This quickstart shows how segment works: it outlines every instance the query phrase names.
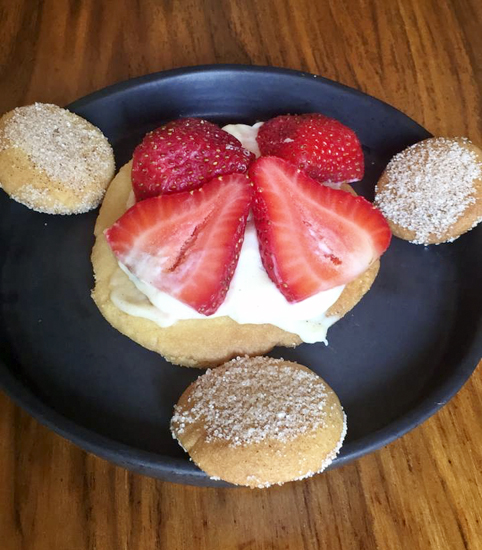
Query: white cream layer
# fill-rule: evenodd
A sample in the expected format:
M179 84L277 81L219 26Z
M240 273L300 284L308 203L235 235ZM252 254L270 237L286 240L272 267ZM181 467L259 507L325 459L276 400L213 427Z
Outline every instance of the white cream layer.
M229 133L239 140L244 148L255 154L256 157L260 157L261 155L257 141L257 136L259 129L264 123L262 122L258 122L252 126L241 124L230 124L223 127L222 129Z
M260 257L256 231L252 219L248 221L238 264L228 292L224 301L217 311L209 317L228 316L240 324L272 324L286 331L296 334L306 343L326 342L326 331L338 319L334 316L326 317L325 313L337 300L343 291L344 285L317 294L298 303L289 303L270 279L264 268ZM130 315L148 319L163 327L168 327L183 319L202 319L206 317L184 303L140 280L119 262L120 269L125 272L135 288L128 281L121 271L116 272L111 280L111 299L118 309ZM251 127L244 125L228 125L224 129L239 139L244 147L258 155L256 135L261 122Z

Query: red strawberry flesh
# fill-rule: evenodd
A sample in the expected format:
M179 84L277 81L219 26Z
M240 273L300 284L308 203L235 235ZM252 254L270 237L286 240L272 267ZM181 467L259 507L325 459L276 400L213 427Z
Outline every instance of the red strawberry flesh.
M300 115L283 115L270 120L260 127L257 139L262 155L273 155L288 161L305 171L309 176L322 183L348 183L362 179L364 172L364 158L362 149L355 132L335 119L316 113Z
M245 173L255 156L243 148L237 139L214 124L205 120L193 118L186 118L173 121L147 134L135 150L133 157L132 179L134 192L138 201L158 195L187 191L197 188L216 176L233 173Z
M280 148L284 144L286 140L290 140L300 125L304 120L305 115L294 116L292 115L284 115L273 118L265 123L258 129L257 140L262 156L278 156Z
M242 243L248 214L252 200L252 187L246 175L234 174L213 179L201 188L188 192L159 196L139 202L130 209L111 227L105 231L106 238L117 259L132 273L141 280L187 304L202 314L209 315L215 312L224 300L237 264Z
M319 184L290 163L275 157L261 157L251 167L250 174L255 190L253 210L263 264L269 276L289 302L298 302L318 293L352 281L364 272L388 247L391 237L390 229L382 214L363 198Z

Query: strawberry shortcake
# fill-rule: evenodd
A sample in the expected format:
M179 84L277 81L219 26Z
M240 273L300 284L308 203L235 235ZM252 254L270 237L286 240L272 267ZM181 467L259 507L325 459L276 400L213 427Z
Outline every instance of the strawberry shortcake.
M356 134L337 121L319 114L279 117L261 125L228 125L225 130L207 121L187 118L174 121L148 134L135 151L132 162L122 168L107 191L95 228L96 240L92 255L96 285L92 296L104 316L114 327L140 344L163 355L168 361L185 366L206 367L220 364L238 355L262 355L276 346L295 346L303 342L326 342L326 330L356 304L371 285L378 271L380 257L389 245L391 234L383 215L366 200L354 195L347 183L363 177L363 155Z

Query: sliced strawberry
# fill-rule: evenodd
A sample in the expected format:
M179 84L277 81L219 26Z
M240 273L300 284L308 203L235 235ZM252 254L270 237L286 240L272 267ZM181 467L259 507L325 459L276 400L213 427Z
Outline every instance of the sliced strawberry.
M278 156L280 148L285 142L285 140L290 140L302 122L306 120L307 115L282 115L269 120L258 129L257 140L262 156Z
M137 203L129 210L111 227L105 231L106 238L117 259L141 280L189 305L201 313L209 315L215 312L224 300L237 264L240 250L244 237L245 226L253 195L252 187L246 175L234 174L214 179L198 189L192 191L156 197Z
M309 176L320 182L338 183L358 181L363 178L364 170L364 157L360 143L355 133L349 128L336 120L317 113L300 115L286 115L277 117L268 121L260 127L257 139L262 155L273 155L284 159L294 164L305 171Z
M290 163L275 157L261 157L250 167L250 173L255 189L253 210L263 264L269 276L289 302L299 302L319 292L350 282L364 272L388 247L391 237L390 229L382 214L363 198L319 184Z
M193 118L186 118L173 121L147 134L141 143L135 150L133 156L132 179L133 187L137 201L163 194L168 194L191 190L199 187L216 176L233 173L245 173L249 165L254 159L254 155L242 147L237 139L214 124L205 120Z

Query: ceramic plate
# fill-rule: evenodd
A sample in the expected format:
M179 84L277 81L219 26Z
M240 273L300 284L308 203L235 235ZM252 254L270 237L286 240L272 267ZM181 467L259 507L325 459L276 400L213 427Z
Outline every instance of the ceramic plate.
M174 366L120 334L103 319L90 297L93 281L90 255L97 212L76 216L50 216L33 212L0 193L0 382L7 393L41 422L91 452L134 471L180 483L220 486L195 467L169 433L169 421L174 403L201 371ZM303 345L295 349L275 349L272 355L301 362L320 374L337 392L348 416L348 435L334 468L391 442L426 419L451 398L471 374L480 357L482 339L480 278L482 233L480 227L451 244L428 247L416 246L395 238L382 260L380 273L371 290L351 312L328 331L329 344ZM354 188L371 200L375 183L391 156L411 144L430 136L427 131L396 109L369 96L314 75L274 68L238 66L209 66L168 71L117 84L73 103L69 108L101 128L114 147L118 167L129 160L133 150L145 132L168 120L188 116L203 117L218 123L235 122L252 123L286 113L320 112L336 118L356 130L364 148L367 168L365 179Z

